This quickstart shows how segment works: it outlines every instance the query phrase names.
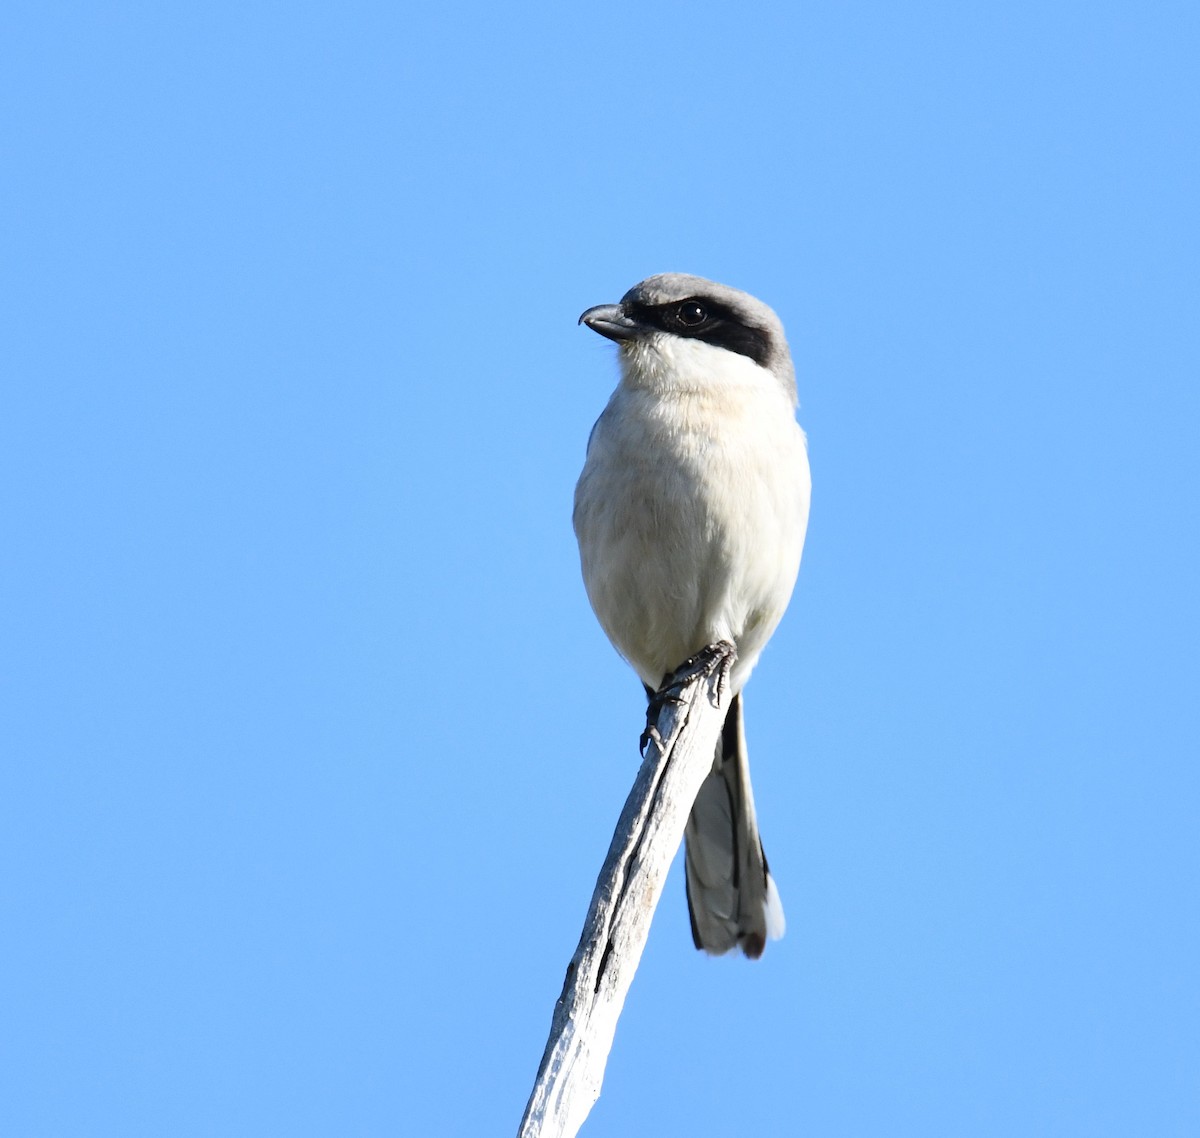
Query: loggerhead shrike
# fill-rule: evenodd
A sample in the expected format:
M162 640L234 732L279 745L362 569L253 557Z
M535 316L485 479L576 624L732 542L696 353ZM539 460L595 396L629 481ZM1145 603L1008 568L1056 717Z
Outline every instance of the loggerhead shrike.
M587 595L604 630L652 695L675 668L708 645L727 639L738 649L730 679L733 696L711 772L699 792L686 827L686 887L695 946L717 955L738 947L753 959L785 931L782 904L768 869L757 826L744 736L741 691L788 604L798 572L809 512L810 478L805 437L795 418L797 399L793 365L781 323L771 308L746 293L698 277L674 273L651 276L628 291L619 304L590 307L579 321L619 345L620 382L592 431L576 492L573 517Z

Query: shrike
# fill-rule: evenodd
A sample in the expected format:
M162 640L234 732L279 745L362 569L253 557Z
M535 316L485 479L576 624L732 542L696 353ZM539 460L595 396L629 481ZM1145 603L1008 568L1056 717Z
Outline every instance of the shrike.
M711 772L699 792L686 827L686 889L695 946L717 955L738 947L752 959L784 931L784 912L759 837L748 766L740 693L789 602L799 567L809 514L810 478L805 437L795 418L797 399L793 365L781 323L771 308L745 293L698 277L674 273L652 276L630 289L619 303L589 308L579 321L619 345L620 381L592 432L575 496L574 519L587 595L604 630L652 695L675 668L708 645L724 639L736 645L737 657L730 678L733 696Z

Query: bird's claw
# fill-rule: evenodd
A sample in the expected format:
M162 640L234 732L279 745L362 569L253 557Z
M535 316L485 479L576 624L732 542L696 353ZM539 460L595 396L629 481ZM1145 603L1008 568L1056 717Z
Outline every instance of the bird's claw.
M719 641L706 647L687 659L671 673L664 677L663 683L657 691L650 693L647 711L647 725L641 736L640 749L643 757L650 742L654 742L661 750L665 745L655 724L663 708L669 704L681 705L680 692L687 682L698 676L707 678L719 673L716 699L718 703L724 700L727 690L729 674L736 655L735 645L727 641Z
M736 648L730 641L721 640L707 646L683 662L670 676L665 679L662 691L683 685L686 681L696 675L700 675L707 679L719 673L718 680L717 697L718 701L723 700L726 694L730 672L736 656Z

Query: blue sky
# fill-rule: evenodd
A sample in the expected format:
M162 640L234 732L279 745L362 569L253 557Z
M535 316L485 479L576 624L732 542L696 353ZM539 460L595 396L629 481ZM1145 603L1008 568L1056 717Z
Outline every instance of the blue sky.
M746 695L763 838L789 914L789 932L757 965L692 950L680 877L670 879L586 1134L1190 1136L1200 1132L1200 905L1196 422L1200 416L1200 15L1187 3L510 5L267 4L6 5L1 17L3 385L0 395L0 747L0 1132L16 1136L493 1134L515 1131L603 852L636 768L642 694L587 609L568 515L585 439L615 379L611 347L574 320L654 271L692 271L753 291L778 309L791 336L814 475L813 517L796 596Z

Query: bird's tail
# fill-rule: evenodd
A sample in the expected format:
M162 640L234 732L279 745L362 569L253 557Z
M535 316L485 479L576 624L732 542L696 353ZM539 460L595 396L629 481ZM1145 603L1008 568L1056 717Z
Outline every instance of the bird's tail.
M697 948L718 955L739 947L748 958L760 957L767 939L777 939L784 934L785 920L779 893L769 873L758 830L750 779L743 725L741 694L733 699L723 729L713 767L699 791L686 827L686 886L693 939Z

